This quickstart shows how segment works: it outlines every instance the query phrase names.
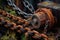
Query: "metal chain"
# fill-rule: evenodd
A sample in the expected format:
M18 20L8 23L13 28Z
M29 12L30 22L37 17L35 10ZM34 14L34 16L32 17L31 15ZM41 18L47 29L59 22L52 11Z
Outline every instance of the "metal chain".
M48 38L44 33L43 35L39 33L39 32L35 30L31 30L31 29L27 27L25 28L21 25L17 25L17 24L8 20L6 20L2 17L0 17L0 26L2 26L10 30L12 30L21 34L25 34L26 37L27 35L32 37L35 38L35 36L37 40L38 39L41 37L46 38L48 40Z
M34 12L34 8L33 8L32 4L30 4L27 0L23 0L23 3L26 8L28 8L28 10L29 10L33 13Z
M45 35L46 34L48 26L49 26L49 20L47 20L45 24L44 31Z
M9 6L10 6L16 11L18 15L22 15L26 18L30 18L28 17L32 16L32 14L26 13L24 12L16 6L12 0L7 0Z
M20 17L15 16L10 14L3 10L1 12L0 10L0 15L4 17L5 18L6 17L10 19L10 20L14 22L18 25L23 25L24 27L30 24L29 23L27 20L23 19Z

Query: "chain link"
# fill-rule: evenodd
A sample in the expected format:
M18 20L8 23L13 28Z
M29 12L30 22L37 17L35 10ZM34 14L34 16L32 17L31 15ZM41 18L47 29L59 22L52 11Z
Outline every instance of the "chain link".
M45 24L44 31L45 35L46 34L48 26L49 26L49 20L47 20Z
M27 0L23 0L23 2L24 6L30 10L32 14L34 12L34 8L33 8L32 4L30 4Z
M18 15L22 15L26 18L30 18L28 17L32 16L32 14L24 12L20 9L14 4L13 0L7 0L9 6L10 6L16 11Z

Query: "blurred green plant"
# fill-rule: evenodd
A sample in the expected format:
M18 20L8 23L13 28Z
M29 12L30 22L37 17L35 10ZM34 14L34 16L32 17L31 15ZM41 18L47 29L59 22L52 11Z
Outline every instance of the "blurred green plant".
M22 40L26 40L26 38L24 34L21 36Z
M0 40L17 40L15 36L15 33L12 32L11 34L10 31L7 31L7 33L5 35L0 38Z

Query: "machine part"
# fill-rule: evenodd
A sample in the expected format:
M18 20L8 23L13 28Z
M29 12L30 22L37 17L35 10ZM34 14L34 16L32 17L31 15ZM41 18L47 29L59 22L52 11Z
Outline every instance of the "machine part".
M9 6L11 6L17 13L17 15L21 16L21 15L25 18L30 18L28 17L32 16L32 14L28 14L24 12L16 6L12 0L7 0Z
M25 27L28 26L29 28L31 28L31 29L39 29L40 28L40 26L44 25L45 29L47 28L48 25L50 28L54 24L54 18L51 12L50 9L42 8L37 10L37 11L35 11L35 14L33 16L31 16L29 20L25 20L21 18L13 15L8 14L8 13L2 10L2 11L0 10L0 15L3 15L4 17L7 17L10 18L13 22L17 23L18 25L21 25L21 24L24 25ZM29 24L31 24L31 26ZM32 27L31 27L32 26Z
M54 17L50 9L42 8L41 11L42 11L48 15L49 24L50 28L54 23Z
M36 37L37 35L43 35L38 32L34 30L31 30L31 29L26 27L27 28L23 28L23 26L19 25L17 25L14 23L7 20L4 20L1 16L0 20L0 24L2 27L2 24L5 24L3 26L11 30L15 31L19 33L25 33L23 34L27 33L30 34L32 32L35 34L30 37ZM49 37L46 37L47 40L49 40L47 38ZM6 23L2 23L4 22L2 21L6 22ZM37 37L38 39L39 37L39 36ZM43 37L45 37L44 35ZM41 37L42 36L40 36L40 37ZM30 29L30 30L29 30L29 29Z
M42 8L37 10L32 18L31 21L32 22L32 26L37 29L40 28L40 26L45 25L45 26L48 25L50 27L53 26L54 23L54 16L52 15L52 12L50 11L50 9ZM45 25L45 24L47 24ZM48 23L47 23L48 22Z
M60 27L60 4L49 1L45 1L43 2L42 2L38 4L39 8L43 8L41 7L46 8L48 8L52 10L52 14L55 16L55 20L58 21L54 23L56 24L55 27L57 26ZM58 13L58 14L57 15L57 13Z

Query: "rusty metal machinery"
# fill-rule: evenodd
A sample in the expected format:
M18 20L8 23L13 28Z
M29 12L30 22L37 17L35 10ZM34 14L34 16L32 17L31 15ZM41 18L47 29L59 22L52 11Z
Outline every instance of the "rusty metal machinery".
M59 1L60 0L54 0L55 2L47 1L42 2L38 4L39 8L46 8L51 9L53 16L54 14L55 19L53 20L56 20L54 26L49 30L52 31L52 29L55 34L56 32L57 34L60 35L59 31L60 32L59 30L60 28L60 4L56 2ZM54 35L58 37L55 38L58 38L55 40L59 40L59 36L58 36L56 34ZM57 30L59 32L57 33ZM55 31L55 32L54 32L54 31Z
M3 25L5 27L11 30L13 30L20 33L25 33L26 35L29 34L30 32L36 32L35 29L40 29L41 27L44 28L43 30L46 29L48 27L50 28L51 26L53 26L54 23L54 16L52 14L50 10L50 9L42 8L37 10L37 11L34 12L33 16L30 17L27 21L26 19L23 19L21 17L17 17L17 16L12 15L3 10L0 10L0 16L1 16L1 18L0 18L0 26L2 26ZM40 37L38 36L38 37L36 37L37 35L39 35L39 33L38 34L36 34L36 36L32 36L33 38L38 38L39 39ZM4 20L6 16L8 18L12 21ZM44 34L40 34L40 36L42 36L45 37ZM26 29L28 30L28 32L26 32ZM46 39L48 40L46 36ZM3 19L2 17L4 17ZM10 22L13 21L13 22ZM21 28L22 28L22 29ZM20 29L21 29L21 30ZM39 30L40 31L40 30Z
M44 25L45 28L47 25L50 27L54 24L54 16L53 16L51 11L49 10L51 9L42 8L40 9L39 9L35 12L33 13L36 13L32 15L34 16L32 16L27 20L21 18L13 15L11 15L6 12L2 10L0 10L0 15L4 15L2 16L7 17L11 19L11 20L19 25L23 24L21 25L25 26L29 26L29 28L34 29L39 29L40 27L40 26ZM33 22L34 23L32 23L32 22ZM31 26L32 25L32 28Z
M45 28L47 26L52 27L54 23L54 17L50 9L42 8L39 9L35 12L33 13L35 13L31 20L32 22L32 26L33 24L34 28L39 28L44 25Z
M49 40L49 34L50 34L50 30L54 35L55 36L56 40L59 40L60 38L59 38L60 37L60 4L55 3L50 1L44 1L42 0L38 5L39 8L35 11L35 9L34 9L33 5L30 4L28 1L24 0L21 1L20 0L15 0L16 1L16 3L14 3L14 0L7 0L7 2L8 4L6 4L10 7L16 12L17 15L16 16L12 15L4 10L2 10L0 9L0 26L1 26L0 29L4 30L5 33L5 30L4 29L7 29L7 30L13 31L15 33L22 34L17 37L21 36L23 34L26 36L27 40L31 39L29 37L31 37L32 39L34 39L34 40L40 40L41 36L44 40ZM28 8L26 10L28 9L28 11L24 11L24 9L23 8L25 7L25 8ZM19 1L21 5L19 5ZM23 3L23 5L21 3ZM54 31L53 33L52 31ZM17 4L15 5L15 4ZM20 8L22 8L20 9ZM29 11L31 11L29 12ZM1 27L3 27L1 28ZM42 2L43 1L43 2ZM19 8L18 7L19 7ZM2 28L3 28L3 29ZM48 35L48 36L47 35ZM29 38L29 39L28 39ZM42 40L42 39L41 40Z
M18 14L20 14L20 15L22 14L28 18L30 22L29 22L29 25L31 23L31 24L33 27L30 26L30 28L32 28L33 29L34 28L34 29L37 29L40 28L41 25L44 25L44 26L49 26L54 24L54 18L53 15L50 10L43 8L39 10L43 10L38 12L34 14L32 14L30 13L30 17L29 14L27 15L28 14L22 11L15 5L14 2L12 3L12 0L7 0L8 3L9 5L9 6L13 7L14 10L18 12ZM27 4L25 4L27 8L28 8L30 9L33 10L33 7L26 1L24 3L26 2ZM45 17L43 17L41 19L39 18L40 17L40 15L42 16L42 15L45 15ZM37 21L35 20L39 20L40 22ZM31 8L28 7L31 6ZM26 14L26 15L24 15L24 14ZM46 15L48 16L46 17ZM31 17L31 19L29 19ZM27 5L27 4L29 4ZM37 16L37 15L39 15ZM36 17L34 18L34 17ZM27 16L26 15L27 15ZM29 17L28 16L29 16ZM47 18L48 17L48 18ZM40 20L41 20L41 21ZM32 23L33 22L33 23Z
M49 1L45 1L38 4L38 5L41 9L41 7L46 8L48 8L52 10L52 14L54 15L57 20L57 26L60 26L60 4L53 2ZM57 1L59 0L55 0Z

